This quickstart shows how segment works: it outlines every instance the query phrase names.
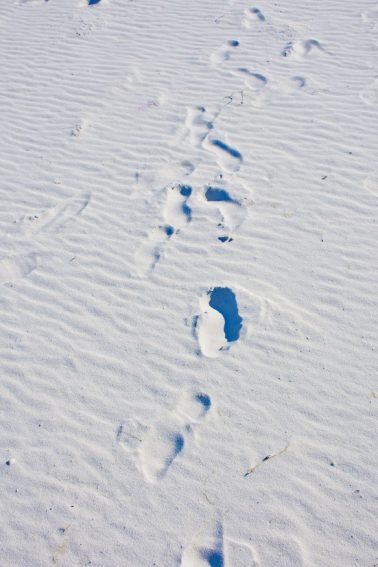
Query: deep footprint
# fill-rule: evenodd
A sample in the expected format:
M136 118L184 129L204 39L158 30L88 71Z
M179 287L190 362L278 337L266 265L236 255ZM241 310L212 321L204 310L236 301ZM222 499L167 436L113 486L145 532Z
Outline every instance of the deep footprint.
M238 202L231 198L229 194L225 189L221 188L217 188L209 186L206 191L205 194L207 201L212 202L224 202L235 203L239 204Z
M242 225L246 215L245 209L240 202L230 196L229 192L223 188L208 186L205 190L205 199L210 206L214 206L218 209L221 216L221 223L218 224L222 231L226 229L232 232ZM225 236L223 235L217 238L222 242L226 242L232 240L229 235Z
M231 172L237 172L240 168L243 158L242 154L236 149L219 139L215 138L210 139L206 138L203 143L203 147L209 151L215 154L217 161L219 166L226 171Z
M242 325L242 319L239 315L238 308L235 295L231 289L217 287L212 290L210 297L209 306L221 313L225 321L224 327L224 331L226 339L229 342L237 341L239 338Z
M217 139L212 139L211 144L217 148L218 148L230 155L230 156L239 160L242 160L242 156L240 152L237 150L228 145L222 141Z
M220 351L230 348L231 344L235 342L239 339L243 320L239 313L235 294L230 288L224 287L216 287L209 290L207 294L201 298L200 303L201 311L201 315L194 320L195 329L202 354L208 357L213 358L217 357Z

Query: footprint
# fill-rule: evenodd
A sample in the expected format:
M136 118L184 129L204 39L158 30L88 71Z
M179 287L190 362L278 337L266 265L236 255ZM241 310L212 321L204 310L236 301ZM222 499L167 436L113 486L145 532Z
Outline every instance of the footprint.
M181 567L225 567L224 552L224 542L223 527L220 520L215 520L207 527L206 531L201 532L195 536L189 546L184 550L181 561Z
M145 479L149 482L154 483L163 478L167 473L174 460L184 449L189 439L192 432L205 417L211 406L211 401L209 396L204 393L187 393L181 400L176 409L149 430L141 442L138 453L139 461Z
M324 51L324 50L319 41L312 39L307 40L299 40L295 42L289 42L282 51L281 53L284 57L288 57L301 58L306 57L312 53L319 50Z
M131 197L139 200L142 192L146 192L150 190L151 186L162 188L179 183L180 180L184 177L190 176L196 168L196 164L188 160L184 160L180 162L166 162L156 169L152 171L145 166L143 168L137 169L134 173L134 182L132 185L132 190Z
M163 213L164 219L167 225L173 226L175 231L182 226L191 221L191 209L186 203L192 192L192 188L188 185L183 185L179 184L179 185L172 187L168 189L166 202Z
M226 189L212 186L207 186L205 190L204 197L207 203L211 206L215 206L219 211L221 215L221 222L218 226L223 230L226 229L230 232L232 232L239 228L245 219L246 213L245 209L240 202L232 198ZM232 240L229 236L222 236L217 238L222 242L226 242Z
M210 138L208 133L213 129L215 119L220 115L220 111L210 120L206 115L206 109L201 106L187 109L187 115L185 125L189 132L190 143L196 147L201 147L215 154L219 166L226 171L231 172L237 172L243 160L242 154L236 149L230 146L218 138Z
M216 287L209 290L200 300L200 304L201 314L194 319L194 325L200 347L202 354L208 357L213 358L217 357L221 350L228 350L232 343L236 342L239 338L243 320L239 314L235 293L230 288L224 287Z
M135 264L136 270L139 276L142 277L146 276L152 273L161 257L165 243L169 240L174 233L174 228L169 225L162 225L152 230L149 235L146 241L135 253Z
M239 40L229 40L224 46L214 52L210 57L210 61L213 66L217 66L222 63L226 61L230 60L231 56L232 50L239 46Z
M13 281L27 276L37 268L38 264L38 255L34 253L26 254L25 255L4 257L0 261L0 284Z
M304 92L308 91L308 86L306 78L302 76L293 76L291 77L286 77L281 81L277 83L277 92L281 93L290 94L288 95L296 94L302 91Z
M200 147L201 143L205 140L213 126L213 121L208 119L206 116L206 109L200 105L195 107L191 107L187 109L187 114L185 122L185 125L189 131L189 138L192 145L196 147Z
M38 214L30 215L25 216L22 220L22 231L27 237L42 231L51 233L59 230L65 224L73 218L81 214L88 204L90 200L90 193L88 192L69 199L57 205Z
M88 5L90 6L94 5L99 4L101 0L87 0Z
M135 263L137 272L139 276L145 276L151 273L160 259L166 242L186 224L190 222L192 213L190 208L187 202L192 193L192 189L189 185L179 184L167 189L166 201L163 210L163 214L164 224L152 230L147 240L137 251L135 255Z
M143 440L140 447L139 456L141 466L144 477L149 482L153 483L163 478L172 464L174 460L184 448L184 437L182 433L178 432L173 429L174 425L169 423L153 427L149 432L148 436Z
M307 83L305 78L301 76L294 76L289 79L289 85L295 90L297 89L301 89L305 87Z
M258 8L249 8L244 11L244 17L242 21L242 25L246 28L249 29L257 22L264 22L266 19L264 15L262 13Z
M203 148L211 152L215 155L218 164L224 171L232 173L239 171L241 165L243 161L242 154L236 149L217 138L212 138L208 137L203 140Z
M267 84L268 80L263 74L253 72L248 69L243 67L244 68L239 68L235 71L232 71L234 75L242 76L244 78L246 87L251 91L258 92L262 90Z

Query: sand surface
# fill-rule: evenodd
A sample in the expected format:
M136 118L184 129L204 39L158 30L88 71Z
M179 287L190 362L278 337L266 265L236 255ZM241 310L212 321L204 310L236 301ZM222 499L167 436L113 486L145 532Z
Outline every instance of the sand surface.
M375 0L262 0L257 6L242 0L105 0L89 5L87 0L0 0L0 534L1 567L90 566L107 567L375 567L378 563L375 517L377 509L377 408L378 199L378 5Z

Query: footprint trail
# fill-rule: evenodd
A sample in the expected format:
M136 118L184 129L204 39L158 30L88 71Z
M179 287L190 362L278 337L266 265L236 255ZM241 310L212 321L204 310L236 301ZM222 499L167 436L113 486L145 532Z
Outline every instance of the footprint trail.
M230 60L232 53L232 51L240 45L238 40L229 40L225 45L215 51L210 57L211 66L215 67L225 62Z

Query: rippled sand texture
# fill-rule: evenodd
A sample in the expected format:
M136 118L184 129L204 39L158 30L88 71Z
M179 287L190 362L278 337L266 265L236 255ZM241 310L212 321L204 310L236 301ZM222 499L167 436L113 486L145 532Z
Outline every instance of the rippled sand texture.
M1 567L90 566L107 567L282 567L374 566L377 562L376 513L377 299L378 4L374 0L263 1L256 5L240 0L5 0L0 3L0 483Z

